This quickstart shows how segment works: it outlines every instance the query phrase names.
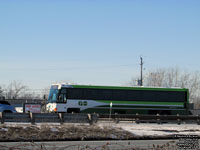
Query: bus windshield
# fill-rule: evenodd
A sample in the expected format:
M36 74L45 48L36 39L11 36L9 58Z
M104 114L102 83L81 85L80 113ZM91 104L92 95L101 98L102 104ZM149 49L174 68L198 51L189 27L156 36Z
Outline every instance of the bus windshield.
M48 99L48 103L55 103L57 101L58 93L58 86L56 85L55 85L51 86L51 87Z

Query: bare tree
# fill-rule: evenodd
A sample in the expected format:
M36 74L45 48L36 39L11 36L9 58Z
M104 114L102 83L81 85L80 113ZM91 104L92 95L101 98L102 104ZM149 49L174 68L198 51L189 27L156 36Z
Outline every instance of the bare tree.
M165 77L164 82L162 86L167 87L179 87L179 83L178 79L179 81L180 72L178 68L171 68L167 69L163 72L165 72Z
M31 100L36 99L41 99L41 95L38 93L28 89L27 87L27 89L21 92L20 97L22 99L33 99Z
M0 95L2 98L4 91L0 85Z
M6 97L9 99L17 99L23 91L27 90L27 86L23 85L21 82L17 81L12 81L8 86L6 90Z
M15 99L18 98L18 97L22 91L27 89L27 87L21 83L16 81L13 81L14 94L13 92L14 95L13 96Z
M168 69L159 69L152 71L149 72L146 76L144 80L144 85L147 86L166 87L177 87L188 88L190 93L190 102L195 104L196 109L199 105L200 107L200 73L198 72L186 72L188 71L183 72L181 71L177 68L170 68ZM134 82L130 82L130 85L135 85Z
M162 86L164 82L165 72L165 70L163 69L159 69L151 72L149 72L149 74L147 75L146 82L144 82L144 85L146 85L158 87Z

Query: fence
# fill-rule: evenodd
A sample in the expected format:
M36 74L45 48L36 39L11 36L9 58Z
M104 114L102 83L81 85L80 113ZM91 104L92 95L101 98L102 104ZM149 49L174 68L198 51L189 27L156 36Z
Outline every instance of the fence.
M97 122L98 118L96 114L77 114L59 113L22 113L8 113L0 112L0 118L1 124L2 124L6 122L19 122L35 124L36 123L58 123L62 124L65 123L88 123L91 125L95 122Z

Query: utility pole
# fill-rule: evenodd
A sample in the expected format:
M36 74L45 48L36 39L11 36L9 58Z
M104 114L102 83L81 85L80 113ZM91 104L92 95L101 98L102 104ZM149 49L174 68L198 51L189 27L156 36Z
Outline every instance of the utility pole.
M140 82L140 86L143 86L143 64L144 64L142 56L140 56L141 64L140 62L141 69L141 73Z

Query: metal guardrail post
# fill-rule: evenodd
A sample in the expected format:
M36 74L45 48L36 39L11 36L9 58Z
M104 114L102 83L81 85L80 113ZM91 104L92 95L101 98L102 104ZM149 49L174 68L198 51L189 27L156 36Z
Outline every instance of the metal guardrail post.
M155 115L157 116L157 120L156 118L157 121L157 124L161 124L160 115L160 114Z
M59 113L58 116L59 114L60 123L62 126L64 122L63 117L63 113Z
M5 120L4 115L4 114L5 113L1 112L0 113L1 124L4 124L4 118Z
M115 117L119 114L115 113L114 116L115 114L114 119L114 121L117 125L120 121L119 117Z
M135 118L136 124L138 124L140 123L139 115L140 114L136 113L136 120Z
M95 123L97 123L98 119L99 119L99 115L97 114L88 114L88 116L89 124L92 125Z
M177 114L177 124L180 125L181 125L181 119L179 118L179 114Z
M198 114L197 117L198 117L197 121L197 125L200 125L200 114Z
M90 125L94 124L93 123L92 117L91 114L86 115L88 116L88 120Z
M33 125L35 124L35 117L33 113L31 111L29 114L30 116L32 126Z

